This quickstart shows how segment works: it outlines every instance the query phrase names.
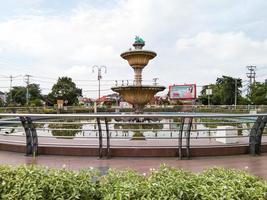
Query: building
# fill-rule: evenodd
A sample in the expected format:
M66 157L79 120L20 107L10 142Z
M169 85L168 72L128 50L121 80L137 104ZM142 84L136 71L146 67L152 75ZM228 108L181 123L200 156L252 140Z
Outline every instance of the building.
M6 103L7 101L7 94L3 92L0 91L0 98L2 102Z

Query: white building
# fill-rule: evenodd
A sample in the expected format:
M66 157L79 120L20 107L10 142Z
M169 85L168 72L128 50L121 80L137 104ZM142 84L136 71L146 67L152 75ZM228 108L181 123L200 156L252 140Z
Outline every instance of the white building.
M7 100L7 94L0 91L0 96L1 102L2 100L5 104Z

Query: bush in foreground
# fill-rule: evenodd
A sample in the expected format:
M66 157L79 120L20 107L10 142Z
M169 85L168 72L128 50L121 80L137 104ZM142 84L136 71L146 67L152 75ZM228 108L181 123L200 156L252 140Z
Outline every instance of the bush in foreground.
M189 200L194 199L199 200L203 199L207 200L220 199L242 199L246 200L267 199L267 185L266 181L248 174L246 172L216 168L210 169L200 174L196 174L172 168L162 165L158 171L152 170L148 175L142 175L131 170L125 171L118 171L110 170L107 175L101 176L96 170L85 170L77 172L63 169L59 170L30 166L23 166L16 168L8 166L0 166L0 199L67 199L134 199L178 199Z

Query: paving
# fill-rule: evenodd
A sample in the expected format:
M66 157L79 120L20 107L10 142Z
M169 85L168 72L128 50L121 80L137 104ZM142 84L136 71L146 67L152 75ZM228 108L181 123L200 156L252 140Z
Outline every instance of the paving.
M243 155L230 156L216 157L201 157L193 158L190 160L179 160L176 158L163 158L159 157L155 158L123 158L99 159L95 157L66 156L45 155L41 155L36 157L28 157L21 153L10 152L4 151L0 151L0 164L9 164L15 166L23 164L29 165L31 164L43 166L47 166L53 168L65 168L69 169L76 170L84 169L92 167L105 171L110 168L115 169L123 170L128 169L133 169L141 173L148 173L152 168L157 169L160 165L165 164L179 169L183 169L195 172L200 172L208 168L215 167L221 167L248 171L249 173L263 178L267 180L267 152L259 156Z

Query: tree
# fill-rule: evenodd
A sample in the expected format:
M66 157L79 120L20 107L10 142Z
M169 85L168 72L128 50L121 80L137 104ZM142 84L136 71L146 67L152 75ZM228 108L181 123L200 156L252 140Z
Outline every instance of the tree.
M241 88L242 88L242 81L241 79L237 79L227 76L222 76L222 78L217 78L216 83L219 89L219 93L221 98L221 104L226 105L231 105L235 103L235 95L237 95L237 101L241 96L241 90L238 89ZM236 91L234 90L237 90L237 94L235 94Z
M208 104L208 97L206 94L206 89L210 88L211 90L212 88L212 95L210 96L210 100L211 104L216 105L231 105L235 103L235 90L237 90L237 103L242 99L241 94L242 81L241 79L237 79L227 76L222 76L221 78L217 78L216 83L217 84L211 84L207 86L204 86L201 92L199 99L203 104ZM236 86L235 85L236 82Z
M12 103L20 105L25 105L26 103L26 88L21 86L15 86L8 94L8 101L10 105ZM12 100L11 97L11 93L12 95Z
M257 82L253 84L250 87L250 95L249 93L248 97L252 104L257 105L266 105L267 103L267 85L265 83L261 83Z
M8 94L8 100L9 104L14 103L14 104L25 105L27 100L26 101L27 88L25 87L19 86L15 86ZM41 90L39 86L39 84L36 84L32 83L34 84L29 84L28 88L29 94L29 102L38 102L42 100ZM12 95L12 100L11 98ZM35 103L34 104L35 106Z
M29 84L29 101L33 101L37 99L40 100L43 98L41 94L41 90L39 84L36 84L32 83L34 84Z
M4 103L3 99L0 98L0 107L3 107L5 105L5 101Z
M81 96L82 96L82 90L76 87L76 85L72 80L71 78L67 77L62 77L58 79L57 83L53 85L51 94L49 92L47 99L55 104L58 99L62 100L67 101L69 105L77 104L78 102L78 97Z

